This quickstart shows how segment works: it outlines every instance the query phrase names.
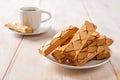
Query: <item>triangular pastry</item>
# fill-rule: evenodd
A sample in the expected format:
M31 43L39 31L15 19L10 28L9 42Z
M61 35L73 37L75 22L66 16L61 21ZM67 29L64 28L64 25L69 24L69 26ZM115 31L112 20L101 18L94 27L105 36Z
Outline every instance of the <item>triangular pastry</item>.
M74 65L80 66L85 64L87 62L93 58L97 55L98 55L97 58L97 59L101 59L101 56L103 59L104 55L103 58L101 53L102 52L108 48L108 46L110 46L113 42L113 40L105 36L101 36L95 40L96 44L92 45L93 46L89 45L86 47L84 47L88 49L85 51L80 51L78 55L76 60L70 60L70 62L74 63ZM98 42L96 41L101 41L99 43L103 43L105 44L99 45ZM100 53L101 55L99 55ZM94 42L93 41L93 43L94 43ZM92 43L91 42L91 44L92 44ZM107 52L106 51L106 53L107 53Z
M65 29L59 32L49 41L48 40L48 44L45 44L39 48L39 53L45 55L45 56L49 54L55 49L62 44L75 33L78 29L78 28L74 26L70 26Z
M69 58L73 60L75 60L77 56L82 49L83 48L87 46L89 44L87 43L89 38L89 42L90 40L92 43L92 39L94 42L94 38L99 37L99 33L95 32L96 30L96 26L93 24L87 21L85 21L85 23L75 34L69 44L67 44L67 47L63 50L65 51L65 55ZM72 56L71 57L70 52L75 52L71 54L73 54L76 56ZM95 36L95 37L92 36L96 35ZM75 45L78 44L80 45Z

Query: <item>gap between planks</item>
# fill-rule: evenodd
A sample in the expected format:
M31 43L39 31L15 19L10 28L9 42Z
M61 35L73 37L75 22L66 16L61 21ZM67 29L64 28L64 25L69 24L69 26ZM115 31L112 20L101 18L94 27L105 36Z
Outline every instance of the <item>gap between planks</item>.
M4 80L7 74L14 64L15 58L16 60L18 53L17 55L17 50L18 50L25 36L22 36L22 37L15 51L13 56L12 57L12 58L9 63L7 68L2 78L2 80ZM39 7L42 1L43 0L41 0L38 1ZM4 24L2 28L1 26L0 29L4 28Z
M115 76L116 74L117 80L120 80L120 76L119 75L115 69L111 61L110 62L110 63L114 72Z
M16 61L14 59L17 55L17 51L19 48L24 38L24 37L23 35L17 47L11 60L10 61L8 66L2 78L2 80L4 80L4 79L6 75L10 69L11 66L12 68L13 61Z
M23 36L17 47L11 60L5 73L3 77L3 79L4 79L7 73L8 73L10 69L13 65L17 55L18 55L17 52L17 51L19 48L24 38L24 36ZM83 1L81 0L83 6L85 10L90 21L92 21L92 18L91 18L87 9ZM118 76L116 71L115 71L114 67L111 62L110 60L110 63L115 74L118 80L120 80L119 76ZM1 28L0 27L0 29L1 29Z

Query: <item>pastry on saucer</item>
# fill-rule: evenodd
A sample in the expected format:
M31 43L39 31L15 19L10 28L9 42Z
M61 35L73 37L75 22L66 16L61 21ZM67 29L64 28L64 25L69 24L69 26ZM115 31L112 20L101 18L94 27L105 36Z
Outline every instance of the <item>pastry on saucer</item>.
M5 24L5 28L6 27L15 31L23 33L33 33L34 31L31 27L20 24L12 23L7 23L9 24Z

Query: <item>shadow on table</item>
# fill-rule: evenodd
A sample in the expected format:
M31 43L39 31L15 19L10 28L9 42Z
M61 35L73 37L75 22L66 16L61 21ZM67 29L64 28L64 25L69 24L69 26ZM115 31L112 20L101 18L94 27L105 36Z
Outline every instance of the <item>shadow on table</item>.
M88 75L92 73L96 73L96 71L103 69L106 65L107 64L94 68L86 69L71 69L65 68L58 66L55 65L54 67L57 68L58 72L59 70L59 76L60 75L64 75L62 74L65 73L66 76L70 76L71 73L72 77L78 76L81 75ZM60 71L62 71L64 72L60 72ZM104 74L104 73L103 72L103 74Z
M107 80L111 80L113 78L114 80L115 76L114 73L111 73L112 71L110 67L110 63L106 63L106 64L95 68L87 69L79 70L81 69L69 69L57 66L56 67L54 66L56 68L58 75L62 77L63 76L65 76L65 78L69 78L72 79L70 78L77 80L105 80L103 79ZM109 69L108 67L109 65Z

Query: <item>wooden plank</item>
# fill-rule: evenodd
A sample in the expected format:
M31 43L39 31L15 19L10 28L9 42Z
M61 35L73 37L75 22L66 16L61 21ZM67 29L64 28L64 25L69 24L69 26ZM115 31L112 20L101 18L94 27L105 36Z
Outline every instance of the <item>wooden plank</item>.
M44 43L52 37L56 32L56 31L60 30L64 27L68 25L72 25L81 26L81 25L85 19L88 19L89 21L89 18L85 9L80 0L69 0L59 1L53 0L49 1L47 0L43 0L41 5L41 9L47 10L51 12L53 16L52 19L51 24L52 22L52 28L46 33L42 35L35 36L31 36L25 37L20 46L16 54L17 54L13 60L11 65L10 66L4 79L7 80L57 80L55 79L59 80L63 79L64 80L79 80L77 79L86 80L116 80L116 76L115 75L112 67L109 63L103 66L97 68L85 70L74 70L63 68L60 67L51 63L44 57L39 54L38 55L37 49ZM100 29L102 30L101 26ZM46 24L47 26L47 23Z
M19 22L19 8L24 6L29 3L32 3L33 6L37 4L37 2L35 1L30 0L27 2L23 2L20 0L21 1L15 0L5 0L1 2L0 5L0 11L1 9L0 18L0 34L1 32L0 36L1 34L0 42L1 40L0 44L1 42L0 51L0 65L1 63L0 68L0 80L1 80L5 73L7 69L10 64L11 60L15 54L16 50L20 44L21 41L23 36L17 36L12 33L12 32L7 29L4 28L4 24L10 22ZM8 47L11 46L11 48ZM9 55L8 53L9 50ZM9 38L11 39L8 39Z
M1 28L0 31L0 37L1 35L0 42L0 80L1 80L5 73L8 67L9 66L12 59L15 54L15 52L19 45L22 39L22 36L15 36L12 32L5 28Z
M14 57L18 47L19 47L20 44L23 38L23 36L20 36L16 35L11 31L4 27L4 24L10 22L15 22L19 23L20 19L19 21L19 9L20 7L29 6L26 4L30 4L30 2L32 6L36 6L37 3L38 5L39 0L35 1L31 0L32 1L28 0L23 1L19 0L21 1L15 0L5 0L1 2L0 3L0 11L1 9L0 16L0 37L1 35L0 40L0 80L2 80L2 79L6 73L9 66L10 65L13 58Z
M51 33L51 31L49 31L49 32L45 34L40 36L26 37L25 38L22 43L20 47L17 52L17 54L12 63L5 78L5 80L37 80L57 80L55 79L59 80L63 79L64 80L75 80L79 79L84 80L116 80L115 73L114 75L113 70L110 64L109 63L103 66L97 68L85 70L75 70L63 68L53 64L50 62L44 57L39 54L38 54L37 50L38 48L42 43L43 42L47 40L43 37L50 37L47 35ZM37 43L39 42L40 44Z
M89 20L89 19L83 7L82 5L81 7L81 1L76 1L78 0L73 1L71 0L67 1L69 0L62 1L58 1L54 0L50 1L43 0L41 1L42 3L40 8L44 10L46 10L52 13L53 17L52 15L51 25L52 23L52 28L53 28L58 31L59 30L60 30L65 27L69 25L74 25L78 27L79 27L83 24L84 20Z
M104 34L108 35L109 36L114 40L114 44L111 47L112 53L111 64L115 70L115 74L116 74L118 80L120 80L120 62L119 64L120 58L120 53L119 55L120 49L119 51L120 47L120 44L119 46L120 40L118 37L120 33L120 26L119 28L120 24L119 26L120 20L120 14L119 16L120 12L119 8L120 4L119 6L120 1L118 0L102 0L98 1L94 0L88 1L90 0L83 0L84 4L84 5L86 8L87 11L88 9L88 13L90 17L92 20L93 21L99 26L100 26L99 30Z
M17 7L18 3L16 3L16 1L5 0L1 2L0 3L0 11L1 9L0 16L0 28L1 28L5 27L3 26L5 23L12 22L18 22L18 17L17 13L18 5Z
M4 27L4 24L9 22L18 21L17 17L16 13L17 15L17 6L15 5L19 5L17 3L12 1L6 0L2 1L0 3L0 11L1 9L0 14L0 80L2 80L3 76L5 75L6 71L8 68L11 62L13 57L14 57L16 49L18 48L23 36L17 36L13 34L13 32Z

